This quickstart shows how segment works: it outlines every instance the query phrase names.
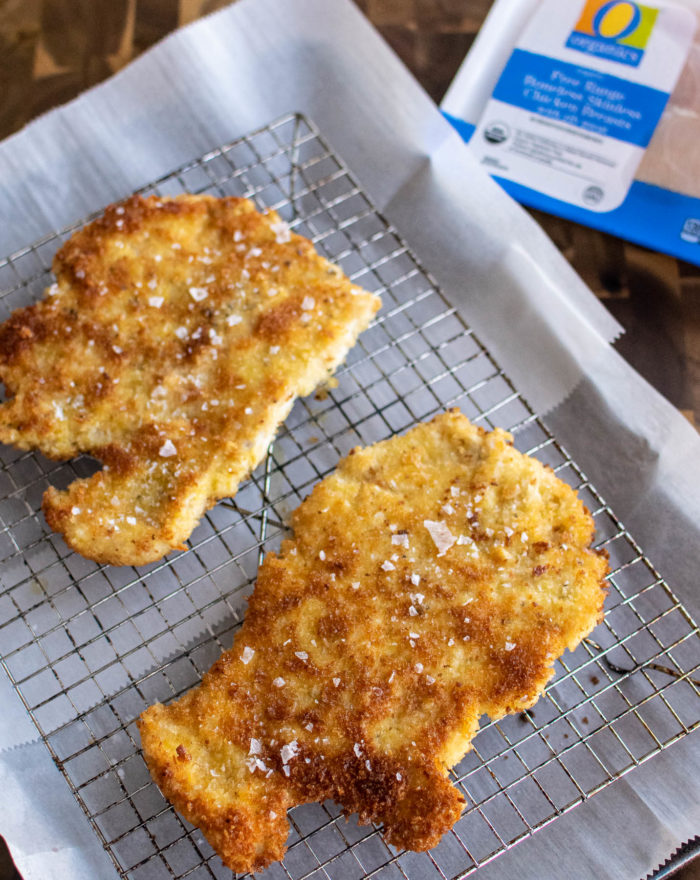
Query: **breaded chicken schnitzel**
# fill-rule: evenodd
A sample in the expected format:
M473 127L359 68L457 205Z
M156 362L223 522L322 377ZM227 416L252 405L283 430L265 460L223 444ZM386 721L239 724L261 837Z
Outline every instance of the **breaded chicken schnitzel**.
M545 466L515 450L502 430L486 433L454 409L397 437L350 453L292 514L294 537L264 559L244 622L231 648L217 661L198 686L169 706L155 705L141 715L140 730L146 763L162 792L191 823L197 824L228 867L237 871L258 870L284 855L288 807L332 798L363 822L382 822L388 842L418 851L433 847L460 816L464 798L449 782L447 772L468 750L482 714L495 718L533 706L552 674L555 658L578 644L602 618L607 559L590 549L594 522L574 491Z
M105 215L74 234L57 253L53 266L56 280L39 303L16 311L0 329L0 375L10 399L0 406L0 441L62 460L85 451L105 465L91 478L75 480L65 492L49 488L42 503L46 519L74 550L96 561L120 565L152 562L186 541L203 513L219 499L234 495L239 484L259 462L297 395L306 395L334 371L379 307L379 298L352 284L339 269L317 254L309 241L291 232L275 212L260 215L248 199L182 195L174 198L136 197L107 209Z

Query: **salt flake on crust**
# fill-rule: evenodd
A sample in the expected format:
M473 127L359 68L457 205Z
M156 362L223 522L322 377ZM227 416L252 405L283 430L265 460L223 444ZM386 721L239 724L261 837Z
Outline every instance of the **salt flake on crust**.
M457 539L450 531L445 523L438 521L424 520L423 524L428 531L438 551L438 555L442 556L450 549Z

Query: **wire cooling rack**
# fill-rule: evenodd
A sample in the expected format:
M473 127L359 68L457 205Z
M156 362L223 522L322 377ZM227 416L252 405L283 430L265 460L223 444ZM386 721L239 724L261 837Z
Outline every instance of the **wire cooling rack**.
M231 877L204 839L166 803L149 776L141 756L135 718L156 700L167 701L195 684L233 637L263 554L278 546L287 515L351 447L384 439L449 406L459 406L476 424L513 430L517 447L553 467L559 477L574 486L595 517L598 545L609 550L612 571L605 619L590 639L558 661L554 681L532 711L484 725L468 755L451 773L467 800L463 817L431 853L402 853L385 844L378 828L347 823L334 803L303 806L289 814L293 828L285 861L267 870L265 878L345 880L362 877L426 880L464 877L699 725L698 675L700 643L696 626L598 493L513 386L388 222L376 211L351 174L309 120L293 114L202 157L144 189L145 194L203 193L247 195L261 207L273 207L359 284L382 295L383 309L337 373L338 387L314 398L298 401L263 462L233 500L220 503L206 515L192 537L190 549L140 569L103 567L70 552L39 515L41 496L49 483L62 487L95 468L86 458L59 465L32 453L0 448L0 644L6 669L56 763L122 877L138 879ZM50 281L50 258L77 226L49 236L0 263L0 319L38 297Z

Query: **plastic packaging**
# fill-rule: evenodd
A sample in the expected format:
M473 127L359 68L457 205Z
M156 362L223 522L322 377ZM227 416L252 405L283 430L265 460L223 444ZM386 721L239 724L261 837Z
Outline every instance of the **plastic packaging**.
M468 143L471 151L508 192L520 202L700 264L700 0L685 0L681 3L655 0L653 6L625 0L496 0L476 41L443 101L443 111Z

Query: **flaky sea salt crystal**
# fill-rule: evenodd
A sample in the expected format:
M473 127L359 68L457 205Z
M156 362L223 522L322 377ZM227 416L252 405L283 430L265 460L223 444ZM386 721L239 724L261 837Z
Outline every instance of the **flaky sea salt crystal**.
M193 286L189 288L189 293L192 298L196 301L201 301L207 298L209 291L203 287L199 287Z
M393 563L387 560L386 560L382 563L381 568L385 571L391 571L395 570L395 567Z
M170 457L175 456L177 452L176 448L170 439L167 439L163 444L159 450L159 455L162 457Z
M281 756L283 764L288 764L291 759L297 755L299 750L297 741L295 740L288 744L283 746L281 750Z
M261 741L255 738L251 738L250 742L249 755L256 755L261 753L262 749Z
M284 686L285 684L285 680L281 677L277 677L273 680L272 684L276 687L280 688Z
M255 653L254 649L250 648L249 646L245 646L241 655L241 659L243 663L247 665L253 657Z
M242 322L242 318L238 315L229 315L226 320L227 325L230 327L234 326Z
M516 646L516 643L510 641L506 641L505 646L505 650L509 652L513 650Z
M279 220L278 222L272 223L271 222L270 227L275 236L277 244L283 244L289 242L291 238L291 233L289 228L283 220Z
M438 555L443 555L454 544L456 540L444 522L425 520L423 524L429 532L432 539L438 551Z
M301 304L301 310L308 311L313 309L315 305L315 299L310 296L305 296Z
M148 304L155 308L160 308L164 302L164 298L160 296L153 296L148 298Z

